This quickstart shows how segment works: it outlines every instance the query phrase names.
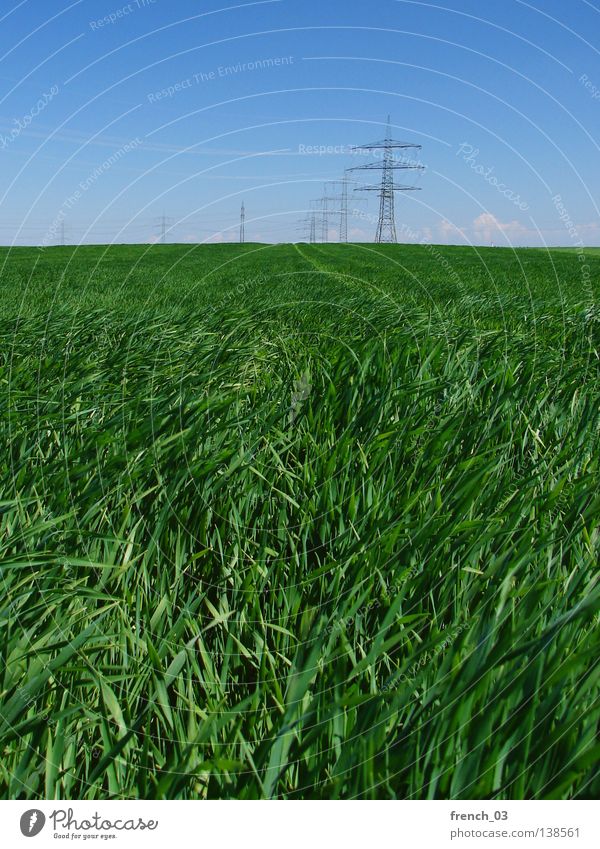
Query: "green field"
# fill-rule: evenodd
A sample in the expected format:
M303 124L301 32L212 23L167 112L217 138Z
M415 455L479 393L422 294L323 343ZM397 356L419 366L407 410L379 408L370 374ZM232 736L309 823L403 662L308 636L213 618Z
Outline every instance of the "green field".
M1 470L2 602L0 620L0 792L4 798L589 798L600 794L598 615L600 387L600 253L589 251L587 277L576 252L416 246L251 245L139 246L0 250L1 423L4 446Z

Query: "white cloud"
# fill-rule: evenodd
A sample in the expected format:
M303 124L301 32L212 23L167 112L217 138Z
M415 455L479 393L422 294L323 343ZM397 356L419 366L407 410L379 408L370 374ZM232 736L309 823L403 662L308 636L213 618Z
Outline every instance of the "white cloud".
M363 229L359 228L351 228L348 235L351 240L358 241L368 241L372 238L372 234L367 234Z
M498 219L493 214L485 212L474 219L472 226L474 241L492 242L503 235L510 244L516 238L524 236L528 231L519 221L515 220L507 222L503 222Z
M440 238L443 243L450 243L455 242L458 238L462 241L469 242L468 237L463 229L444 218L439 225Z

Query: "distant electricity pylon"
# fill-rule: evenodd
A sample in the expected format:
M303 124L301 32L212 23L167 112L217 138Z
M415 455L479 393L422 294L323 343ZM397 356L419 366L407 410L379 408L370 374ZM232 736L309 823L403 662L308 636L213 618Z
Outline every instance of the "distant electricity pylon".
M324 184L325 195L320 200L323 218L322 219L323 241L328 241L329 219L332 216L339 216L339 241L347 243L348 239L348 188L349 182L357 182L348 180L348 171L352 169L346 169L342 180L330 181ZM341 186L340 194L328 194L328 186L333 187L333 191L337 191L336 187ZM332 204L337 204L337 206L332 206Z
M65 224L64 220L61 220L61 246L65 246Z
M340 219L340 242L347 243L348 239L348 230L347 226L348 216L348 184L347 171L345 169L342 184L341 212Z
M394 192L418 190L416 186L399 185L394 183L394 170L424 170L422 165L404 160L398 160L394 158L394 150L409 149L421 150L421 145L392 140L390 116L388 116L386 135L385 139L368 144L355 147L354 150L383 150L383 157L382 161L354 167L348 170L382 170L381 185L360 186L354 191L379 191L380 208L375 242L380 243L397 243L397 238L395 226Z
M169 225L169 217L164 214L157 219L160 232L160 242L165 245L166 241L167 229Z
M316 241L316 213L312 211L305 218L298 221L299 227L298 229L302 231L304 239L308 238L308 242L313 245Z
M242 202L240 216L240 243L245 243L245 209L244 202Z
M321 224L321 239L323 243L328 242L329 219L330 211L328 206L330 198L325 194L320 200L322 213Z
M324 243L328 242L329 236L329 220L331 216L341 215L341 209L334 208L330 203L340 201L340 196L328 195L327 182L324 186L324 195L316 201L320 208L321 230L321 241ZM333 185L335 181L328 181Z
M306 219L299 219L297 223L299 226L295 229L302 232L303 236L302 240L305 241L306 239L306 235L308 224L308 218Z
M338 181L332 181L332 186L341 185L341 194L329 197L330 200L339 201L340 205L339 210L335 212L340 215L339 238L340 243L348 243L348 216L349 212L348 201L348 187L349 183L357 183L353 180L349 182L348 175L349 169L345 169L342 180Z

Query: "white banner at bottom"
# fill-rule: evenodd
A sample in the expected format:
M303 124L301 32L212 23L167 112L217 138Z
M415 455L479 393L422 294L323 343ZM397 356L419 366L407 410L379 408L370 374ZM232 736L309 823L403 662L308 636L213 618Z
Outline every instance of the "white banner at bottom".
M444 849L448 847L510 847L592 849L600 847L600 804L594 801L460 801L335 801L97 801L93 802L61 801L0 801L0 843L1 847L87 845L192 847L205 846L257 849L321 849L325 847L364 848L374 846Z

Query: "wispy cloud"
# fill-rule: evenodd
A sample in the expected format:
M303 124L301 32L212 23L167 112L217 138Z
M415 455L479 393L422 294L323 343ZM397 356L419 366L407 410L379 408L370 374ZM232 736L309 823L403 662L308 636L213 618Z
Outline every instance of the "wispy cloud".
M499 237L505 236L509 242L526 235L529 231L522 223L515 219L504 223L491 213L487 212L480 215L474 219L472 227L474 236L479 240L490 242Z

